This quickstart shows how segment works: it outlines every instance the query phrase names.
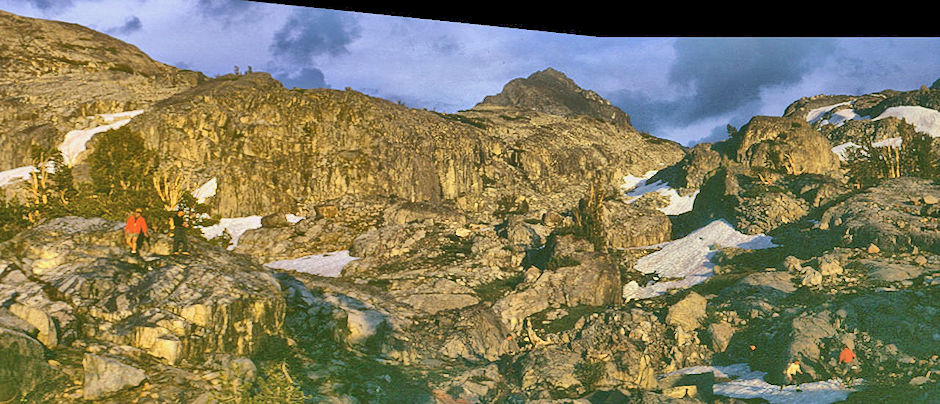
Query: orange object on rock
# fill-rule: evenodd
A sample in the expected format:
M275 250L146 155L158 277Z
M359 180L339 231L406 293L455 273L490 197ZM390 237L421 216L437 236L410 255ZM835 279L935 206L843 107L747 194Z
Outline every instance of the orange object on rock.
M845 347L841 352L839 356L839 359L840 363L849 363L853 362L856 358L856 356L852 350L847 347Z

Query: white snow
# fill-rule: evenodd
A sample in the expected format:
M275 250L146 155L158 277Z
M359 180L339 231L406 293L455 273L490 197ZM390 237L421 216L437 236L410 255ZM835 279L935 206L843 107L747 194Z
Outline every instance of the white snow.
M216 195L217 189L217 178L213 177L195 190L192 195L196 198L198 203L205 203L208 198Z
M845 400L854 389L845 386L836 379L785 386L782 391L779 385L770 384L764 381L765 372L751 370L747 364L743 363L726 366L697 366L686 368L664 375L689 374L703 373L713 371L716 378L730 378L732 381L715 383L713 387L714 394L726 397L745 399L761 398L771 403L802 403L827 404ZM855 382L860 383L861 379Z
M845 154L848 149L862 147L852 142L848 142L836 146L831 149L843 162L847 159ZM897 148L901 146L902 142L902 137L894 137L871 143L873 147L892 147Z
M265 264L266 267L275 269L290 270L328 277L338 277L345 265L360 258L350 256L348 250L339 251L315 255L311 255L295 259L275 261Z
M833 109L839 106L846 105L852 103L848 101L840 103L817 108L814 109L808 112L806 116L806 121L810 123L810 124L814 124L821 119L822 116Z
M933 137L940 137L940 111L928 108L917 106L899 106L886 109L883 113L872 120L878 120L890 117L902 118L915 127L917 131L926 133Z
M834 153L843 161L847 160L845 155L846 151L850 148L856 148L860 146L852 142L848 142L836 146L831 149L833 153Z
M305 219L307 217L301 216L297 216L289 213L285 215L285 216L288 222L294 224L300 221Z
M890 138L877 142L872 143L872 147L892 147L897 148L901 146L902 142L902 137L893 137L895 138Z
M646 248L662 247L658 250L639 259L634 266L637 271L647 274L656 274L661 278L671 278L671 280L650 283L641 287L636 281L632 281L623 287L623 296L625 301L649 298L661 295L671 289L686 288L702 283L714 274L713 265L709 260L716 251L715 247L734 247L746 249L763 249L777 247L772 241L771 237L762 234L746 235L736 231L726 220L716 220L682 238Z
M222 218L218 224L201 228L203 235L206 239L211 239L220 235L224 232L228 232L231 237L231 243L228 247L229 251L235 248L241 235L248 230L262 228L261 220L262 216L256 215L252 216L233 218ZM286 214L285 217L289 223L296 223L305 218L291 214Z
M650 178L658 172L658 170L649 171L640 177L636 177L631 174L626 175L624 178L624 182L621 186L621 188L625 193L630 191L636 188L636 187Z
M8 170L0 171L0 187L2 187L13 184L20 181L24 181L29 179L32 173L37 171L35 167L31 165Z
M144 112L144 110L132 110L134 111L129 111L107 114L102 114L96 115L102 118L107 122L114 122L115 119L129 119L134 117Z
M231 243L228 248L230 250L234 249L237 245L239 237L246 231L252 229L261 228L261 216L246 216L248 217L228 218L222 218L218 224L201 228L203 234L206 239L211 239L221 234L226 231L231 235Z
M63 142L58 147L62 154L66 165L72 166L76 160L79 154L86 150L87 142L96 134L110 130L119 128L130 122L131 118L143 112L143 110L137 110L110 114L102 114L97 116L103 117L105 121L113 123L98 126L90 129L78 130L73 130L67 133ZM124 118L117 121L113 120L117 118Z
M649 179L659 171L649 171L641 177L635 177L631 175L624 176L624 183L620 188L626 193L627 203L634 203L641 195L651 192L656 192L669 199L669 204L665 207L657 209L665 214L670 215L679 215L691 211L698 191L686 196L680 196L677 191L661 181L657 181L651 184L647 183Z

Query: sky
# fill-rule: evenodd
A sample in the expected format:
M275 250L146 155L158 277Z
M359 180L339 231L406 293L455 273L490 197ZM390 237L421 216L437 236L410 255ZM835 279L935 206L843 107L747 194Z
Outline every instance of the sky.
M414 107L450 113L471 108L486 96L499 93L508 81L551 67L564 73L583 88L593 90L630 115L636 129L688 145L725 138L727 125L740 127L755 115L781 116L786 106L802 97L823 94L859 95L886 89L912 90L940 79L940 37L911 37L600 37L490 26L236 0L5 0L0 9L20 15L76 23L105 33L132 44L160 62L214 76L249 69L268 72L287 87L351 89Z

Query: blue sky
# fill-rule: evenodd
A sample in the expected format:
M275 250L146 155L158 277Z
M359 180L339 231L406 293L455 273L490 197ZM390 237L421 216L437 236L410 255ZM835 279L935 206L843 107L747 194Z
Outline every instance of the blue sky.
M235 67L269 72L288 87L352 89L415 107L448 113L471 108L486 96L498 93L508 81L550 67L563 72L582 87L595 91L629 114L638 129L688 145L724 136L727 123L739 127L755 115L780 115L788 104L801 97L822 94L862 94L887 89L912 90L940 79L940 38L767 38L641 37L617 38L585 36L233 0L7 0L0 9L24 16L73 22L101 31L135 45L158 61L214 76L232 72Z

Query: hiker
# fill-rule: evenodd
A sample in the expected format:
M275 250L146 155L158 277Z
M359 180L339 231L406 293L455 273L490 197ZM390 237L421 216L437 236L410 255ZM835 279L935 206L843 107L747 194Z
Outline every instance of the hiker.
M855 360L856 356L854 352L846 345L840 353L839 358L839 363L849 364Z
M190 254L186 237L185 229L189 227L189 223L186 221L184 209L178 209L172 219L171 226L173 230L173 239L172 254L177 255L181 254L188 255Z
M803 373L801 369L799 360L795 360L789 364L783 372L786 378L786 382L783 386L782 384L780 389L783 390L784 386L787 385L792 384L794 379L793 379L796 374L801 374Z
M124 231L125 231L125 240L132 254L137 254L138 247L141 241L139 236L143 235L145 238L148 234L148 230L146 221L142 215L142 209L137 207L127 220Z
M848 380L848 375L850 370L857 369L856 365L852 364L857 357L855 353L845 344L843 349L839 355L839 370L840 376L844 379Z

